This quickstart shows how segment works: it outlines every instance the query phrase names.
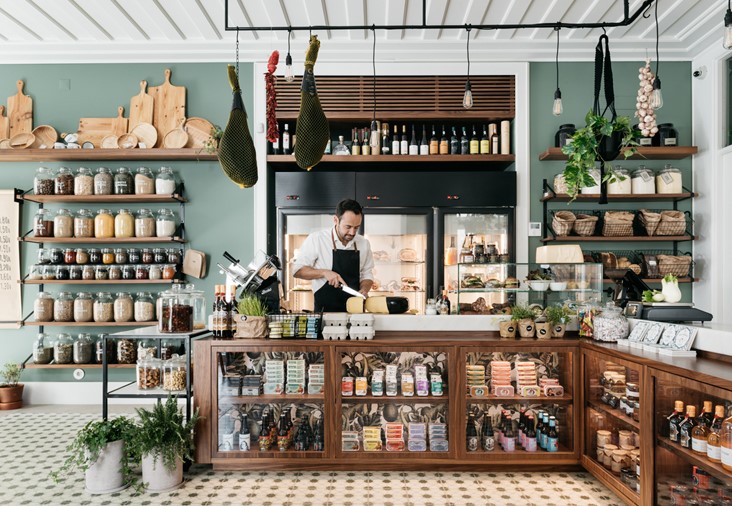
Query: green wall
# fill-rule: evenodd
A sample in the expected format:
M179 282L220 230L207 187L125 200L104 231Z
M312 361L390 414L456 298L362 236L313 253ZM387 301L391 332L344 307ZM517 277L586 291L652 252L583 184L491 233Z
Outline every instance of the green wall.
M551 185L554 177L564 169L564 161L539 161L539 156L546 148L554 146L554 135L561 124L573 123L579 128L584 125L584 117L593 106L594 76L594 62L580 63L560 63L560 87L562 92L564 113L557 118L551 114L556 80L555 63L531 63L530 68L530 153L531 175L531 221L542 221L542 205L539 201L542 194L542 180L547 179ZM664 107L657 111L657 123L673 123L679 134L679 145L691 145L692 135L691 62L661 62L660 77L663 85ZM630 116L633 124L637 123L634 117L636 98L639 85L638 72L643 62L614 62L613 67L616 108L618 115ZM692 188L691 172L692 164L691 158L673 161L638 160L617 162L616 164L632 170L641 164L654 169L662 168L668 162L682 170L683 186ZM599 251L671 249L672 243L630 243L582 243L583 249ZM634 204L610 204L603 206L593 203L584 202L571 204L569 209L574 211L584 209L636 209L643 206ZM541 244L538 238L530 238L530 257L533 261L535 248ZM671 209L672 203L649 203L648 208ZM685 301L691 299L691 286L682 286ZM679 210L691 210L691 201L679 202ZM679 251L691 251L691 242L679 243ZM553 203L550 208L559 210L567 208L566 203Z
M16 80L23 79L26 83L24 92L34 99L34 125L50 124L60 132L76 131L80 117L114 117L119 105L123 105L127 117L131 97L139 93L139 80L147 80L150 87L163 84L165 67L172 69L171 83L187 87L187 116L203 117L223 127L227 121L232 97L224 63L210 64L187 63L171 65L157 64L0 65L0 98L16 94ZM143 165L157 170L162 165L171 165L184 181L189 202L186 206L186 229L190 247L208 253L209 276L201 280L192 280L211 300L214 284L222 280L215 266L225 249L246 259L253 254L253 190L241 190L224 176L217 162L192 162L131 162L125 165L134 168ZM0 163L0 188L31 188L35 169L40 165L56 168L63 165L76 169L81 166L117 168L123 164L114 162L72 163L51 162L47 163ZM24 360L31 351L37 328L27 327L18 330L0 330L0 363ZM71 371L27 370L23 375L23 381L72 381ZM239 72L247 111L252 111L252 64L241 64ZM37 246L23 243L21 250L23 276L27 271L28 265L35 261ZM23 289L24 315L31 311L37 287L28 286ZM29 230L36 205L28 203L23 211L23 231ZM86 380L98 380L102 377L98 370L88 370ZM56 333L61 330L84 330L75 328L46 327L47 332ZM48 285L47 290L57 294L64 285ZM81 285L76 291L94 291L95 287ZM70 89L62 89L62 80L70 80ZM145 204L153 210L163 206ZM152 285L160 291L165 285ZM115 287L111 286L102 288L112 291ZM68 205L72 210L82 207ZM124 206L104 206L114 209ZM177 212L179 207L171 206Z

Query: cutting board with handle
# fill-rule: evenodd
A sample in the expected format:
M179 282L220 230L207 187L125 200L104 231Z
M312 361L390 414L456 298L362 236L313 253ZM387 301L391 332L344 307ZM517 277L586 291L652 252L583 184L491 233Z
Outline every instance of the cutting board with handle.
M123 117L124 108L121 105L118 109L118 113L117 117L109 118L81 118L79 122L78 137L78 143L91 142L98 148L101 147L101 142L104 137L111 135L121 135L127 132L127 119Z
M21 79L16 82L18 93L8 98L7 105L9 128L9 137L22 133L30 133L33 129L33 99L23 93L24 82Z
M143 123L153 124L153 120L154 100L152 96L146 92L147 86L147 81L144 80L140 82L140 94L132 97L130 102L129 121L129 131L131 132L138 124Z
M5 117L5 106L0 105L0 139L5 139L9 138L9 121L7 117Z
M156 147L161 147L166 134L180 125L186 120L186 88L182 86L173 86L170 81L171 73L171 69L165 69L165 82L159 86L148 88L149 94L154 98L153 117L153 123L158 133L158 137Z

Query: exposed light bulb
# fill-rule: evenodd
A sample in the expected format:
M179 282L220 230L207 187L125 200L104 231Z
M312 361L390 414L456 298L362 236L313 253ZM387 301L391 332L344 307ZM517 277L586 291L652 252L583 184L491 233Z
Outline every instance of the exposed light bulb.
M727 9L724 20L725 24L725 34L723 42L724 49L732 49L732 10Z
M652 92L649 104L652 109L657 110L663 107L663 98L661 88L661 83L660 78L656 77L653 83L653 92Z
M474 103L471 88L471 84L468 78L465 84L465 90L462 104L465 109L469 109L472 108Z
M554 94L554 100L553 105L552 112L554 116L560 116L563 112L563 107L562 103L561 92L559 88L557 88Z
M295 77L293 72L292 63L292 58L289 52L288 53L286 57L285 76L284 78L286 82L293 82Z

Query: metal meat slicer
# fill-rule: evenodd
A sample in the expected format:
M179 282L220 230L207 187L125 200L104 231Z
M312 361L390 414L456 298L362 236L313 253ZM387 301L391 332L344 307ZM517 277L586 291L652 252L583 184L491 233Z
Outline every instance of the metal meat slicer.
M280 283L277 274L281 267L280 259L274 255L269 255L259 250L254 259L245 267L229 253L225 251L222 256L231 263L227 266L217 263L221 273L227 275L227 284L234 284L245 293L257 295L273 314L280 311Z

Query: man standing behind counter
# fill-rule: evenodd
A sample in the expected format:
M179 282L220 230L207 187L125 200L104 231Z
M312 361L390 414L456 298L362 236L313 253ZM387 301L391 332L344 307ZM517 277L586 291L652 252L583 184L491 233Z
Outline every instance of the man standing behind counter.
M356 200L344 199L337 204L333 228L312 233L306 239L293 263L294 278L311 280L315 301L314 311L342 312L346 310L346 301L351 296L340 289L341 285L345 285L367 296L372 286L374 261L369 241L357 233L363 221L363 211L361 206Z

